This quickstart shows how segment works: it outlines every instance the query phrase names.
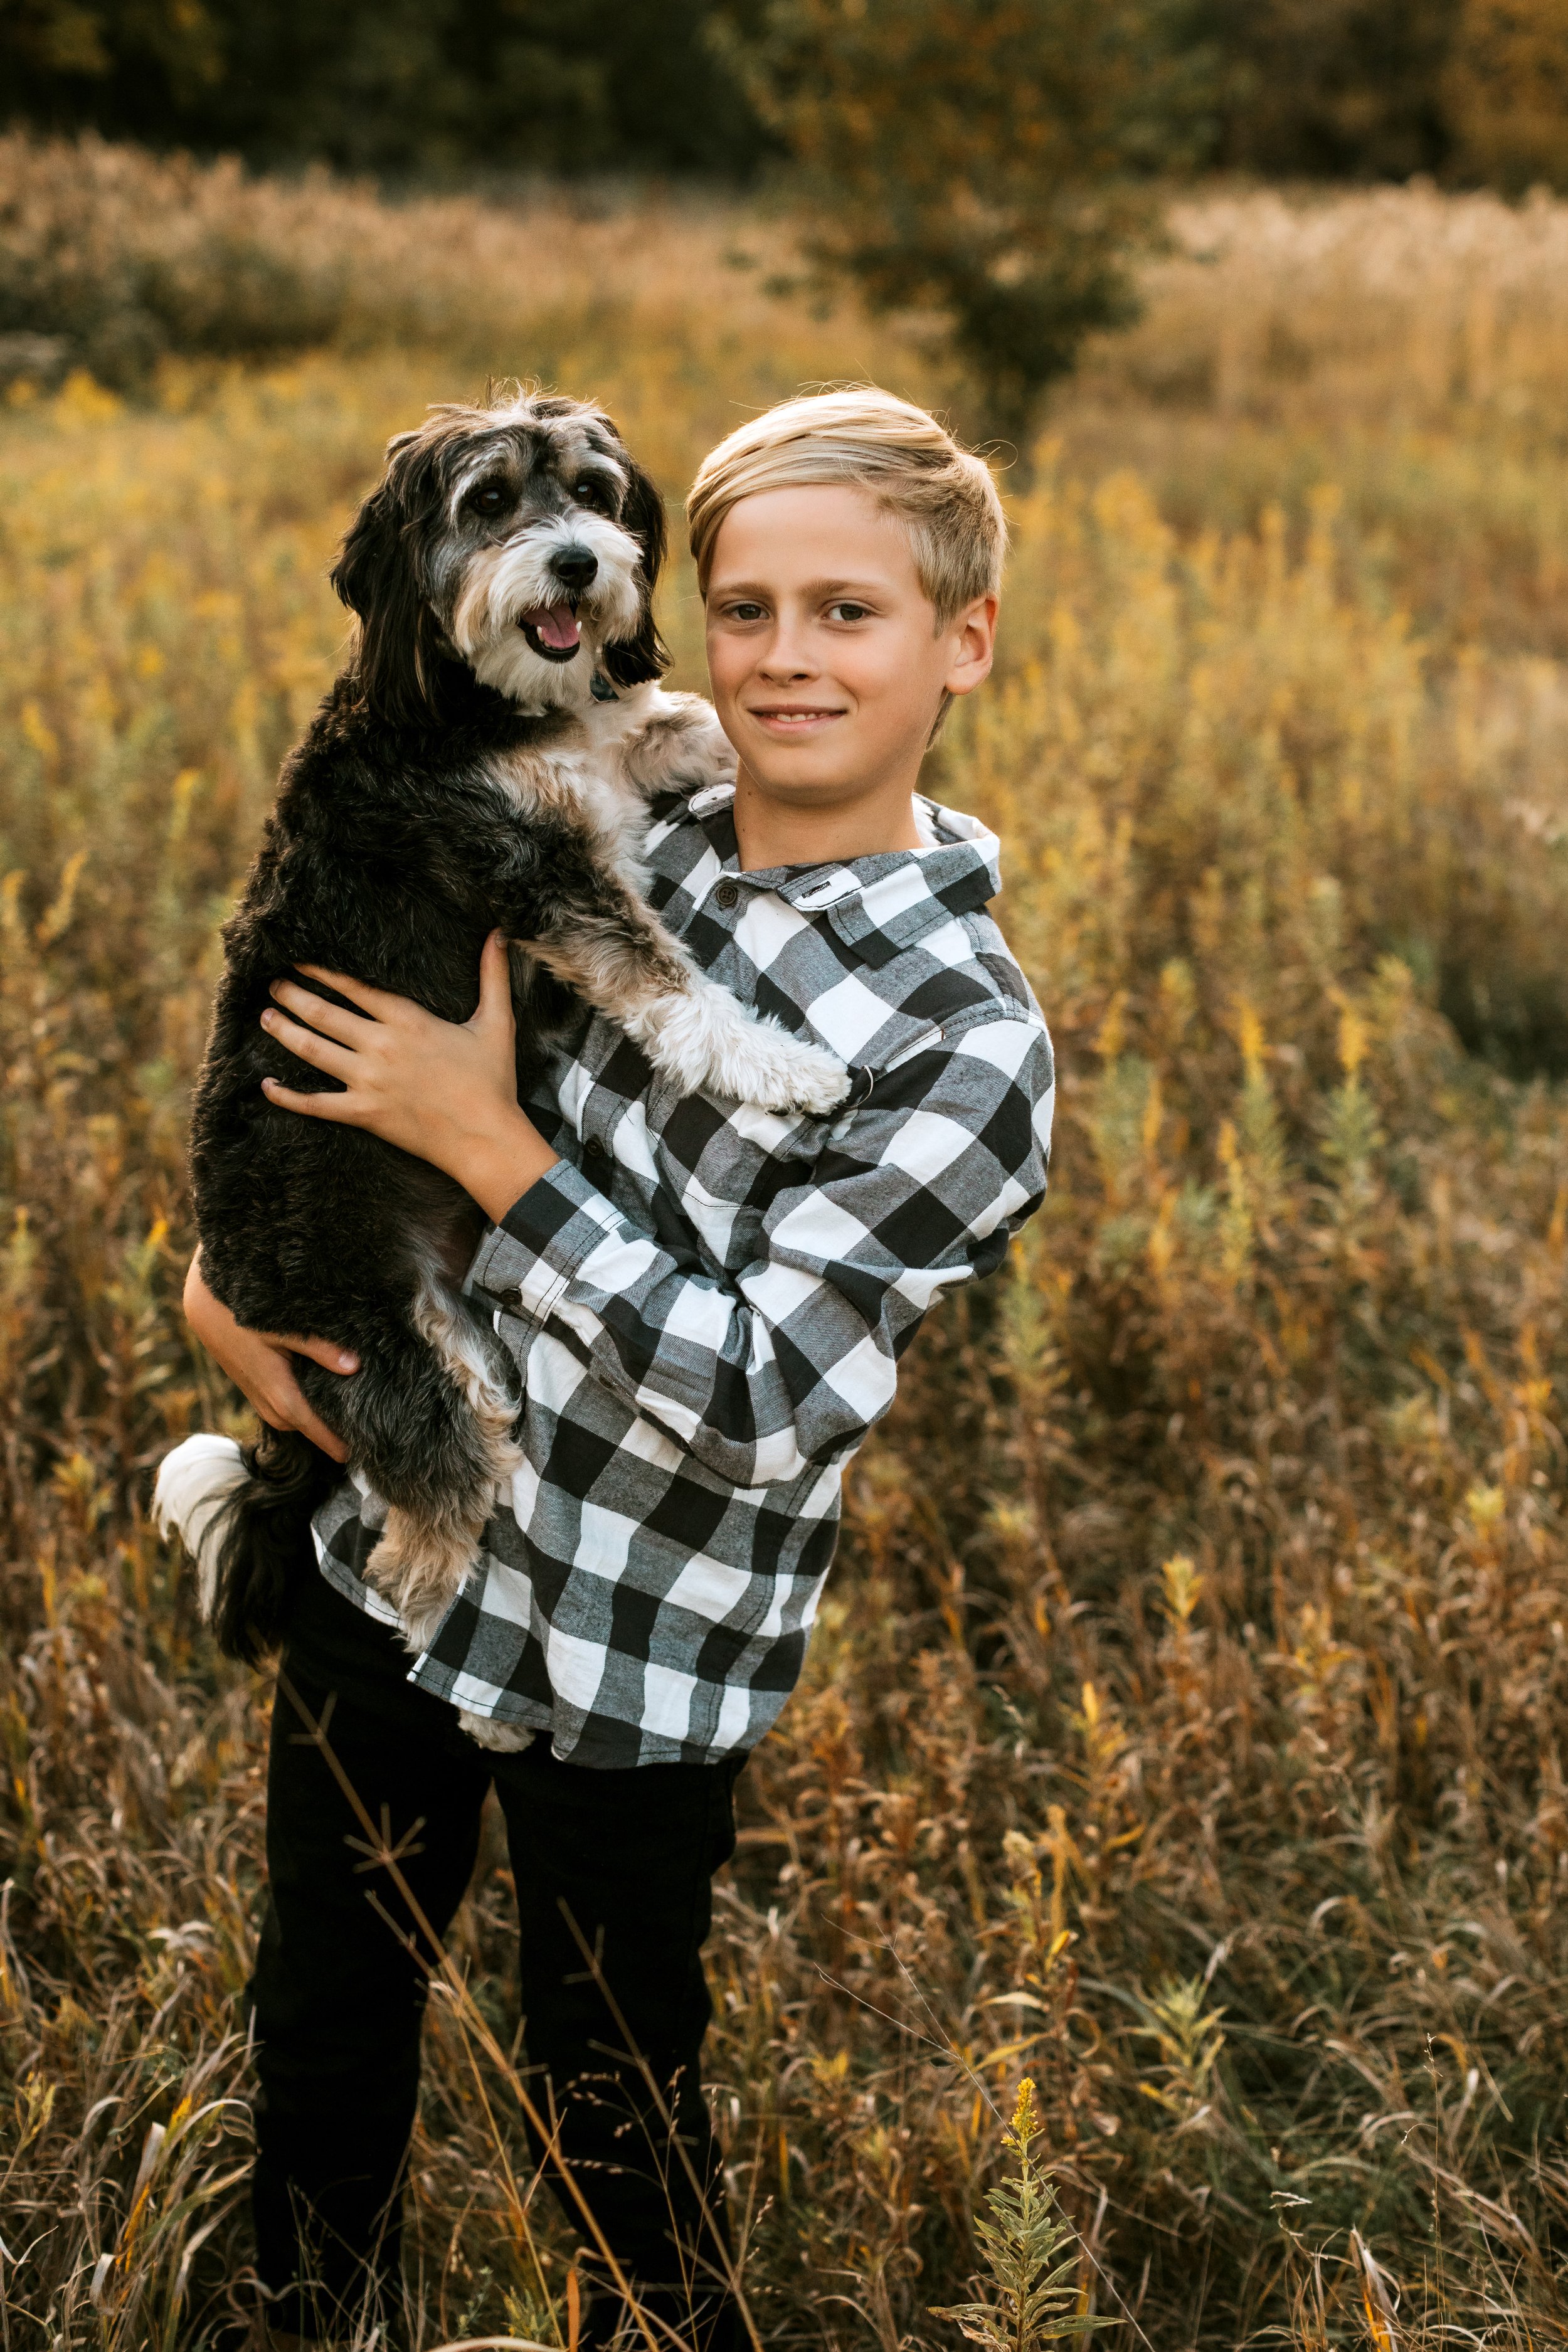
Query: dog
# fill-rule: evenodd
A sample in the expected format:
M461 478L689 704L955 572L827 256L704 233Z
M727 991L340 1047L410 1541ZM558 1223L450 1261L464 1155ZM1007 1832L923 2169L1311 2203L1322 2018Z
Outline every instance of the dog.
M826 1117L846 1098L849 1075L833 1056L752 1012L702 974L642 899L637 854L656 796L731 777L734 758L707 702L658 686L668 663L650 605L666 548L662 502L605 414L574 400L512 390L484 405L442 405L389 445L385 473L348 529L331 582L360 624L351 657L283 771L279 794L225 940L226 960L193 1108L190 1161L204 1279L246 1327L319 1334L356 1351L362 1370L348 1378L298 1361L304 1395L390 1507L367 1574L397 1610L411 1651L426 1647L469 1570L498 1489L516 1467L517 1375L492 1329L468 1312L458 1286L483 1229L480 1213L454 1181L368 1133L279 1110L260 1091L264 1075L303 1091L335 1087L260 1029L270 982L303 962L327 963L459 1023L476 1009L480 944L498 927L511 940L521 1091L548 1043L584 1002L616 1021L667 1078L781 1112ZM169 1457L155 1507L196 1553L205 1608L226 1651L252 1662L277 1642L313 1513L342 1470L300 1433L267 1432L254 1447ZM465 1716L468 1729L500 1745L506 1729Z

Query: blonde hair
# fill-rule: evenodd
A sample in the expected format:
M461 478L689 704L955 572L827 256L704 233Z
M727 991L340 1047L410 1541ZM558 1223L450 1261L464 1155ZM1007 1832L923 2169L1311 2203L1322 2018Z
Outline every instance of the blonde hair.
M702 461L686 505L700 588L706 596L717 534L730 509L745 497L783 488L844 484L865 488L908 532L919 580L942 628L978 598L999 592L1007 536L1005 514L990 469L982 458L963 447L934 416L912 404L868 384L805 394L780 404L737 428Z

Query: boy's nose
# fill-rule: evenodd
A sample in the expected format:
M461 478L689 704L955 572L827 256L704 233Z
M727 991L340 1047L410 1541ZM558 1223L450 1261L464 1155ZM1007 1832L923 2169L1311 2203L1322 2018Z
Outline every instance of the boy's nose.
M758 665L763 675L775 679L797 678L813 675L814 667L804 650L781 634L766 650Z

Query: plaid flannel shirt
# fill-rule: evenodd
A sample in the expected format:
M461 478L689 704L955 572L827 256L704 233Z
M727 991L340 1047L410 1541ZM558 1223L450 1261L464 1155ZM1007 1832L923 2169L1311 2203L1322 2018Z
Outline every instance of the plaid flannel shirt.
M717 1759L754 1746L795 1686L837 1536L844 1466L893 1398L898 1358L939 1293L994 1269L1045 1191L1053 1092L1051 1048L1042 1014L986 908L999 886L995 839L972 819L921 803L931 846L813 867L740 871L729 786L659 805L646 850L651 903L716 980L855 1066L850 1104L828 1121L786 1117L673 1088L610 1021L588 1013L527 1106L560 1159L483 1241L467 1281L470 1306L491 1319L523 1373L522 1465L497 1506L473 1572L410 1679L459 1706L550 1734L557 1755L595 1767ZM317 1514L317 1553L332 1585L375 1616L392 1613L363 1575L385 1508L364 1486L347 1479Z

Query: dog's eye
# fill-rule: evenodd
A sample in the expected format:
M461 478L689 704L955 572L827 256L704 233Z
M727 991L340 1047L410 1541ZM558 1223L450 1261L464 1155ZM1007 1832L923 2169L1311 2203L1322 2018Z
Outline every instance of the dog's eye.
M481 485L469 494L467 503L470 510L480 515L489 517L500 513L507 504L507 493L500 484L490 483Z
M605 484L593 478L584 478L574 486L573 496L576 504L602 511L606 509L608 501Z

